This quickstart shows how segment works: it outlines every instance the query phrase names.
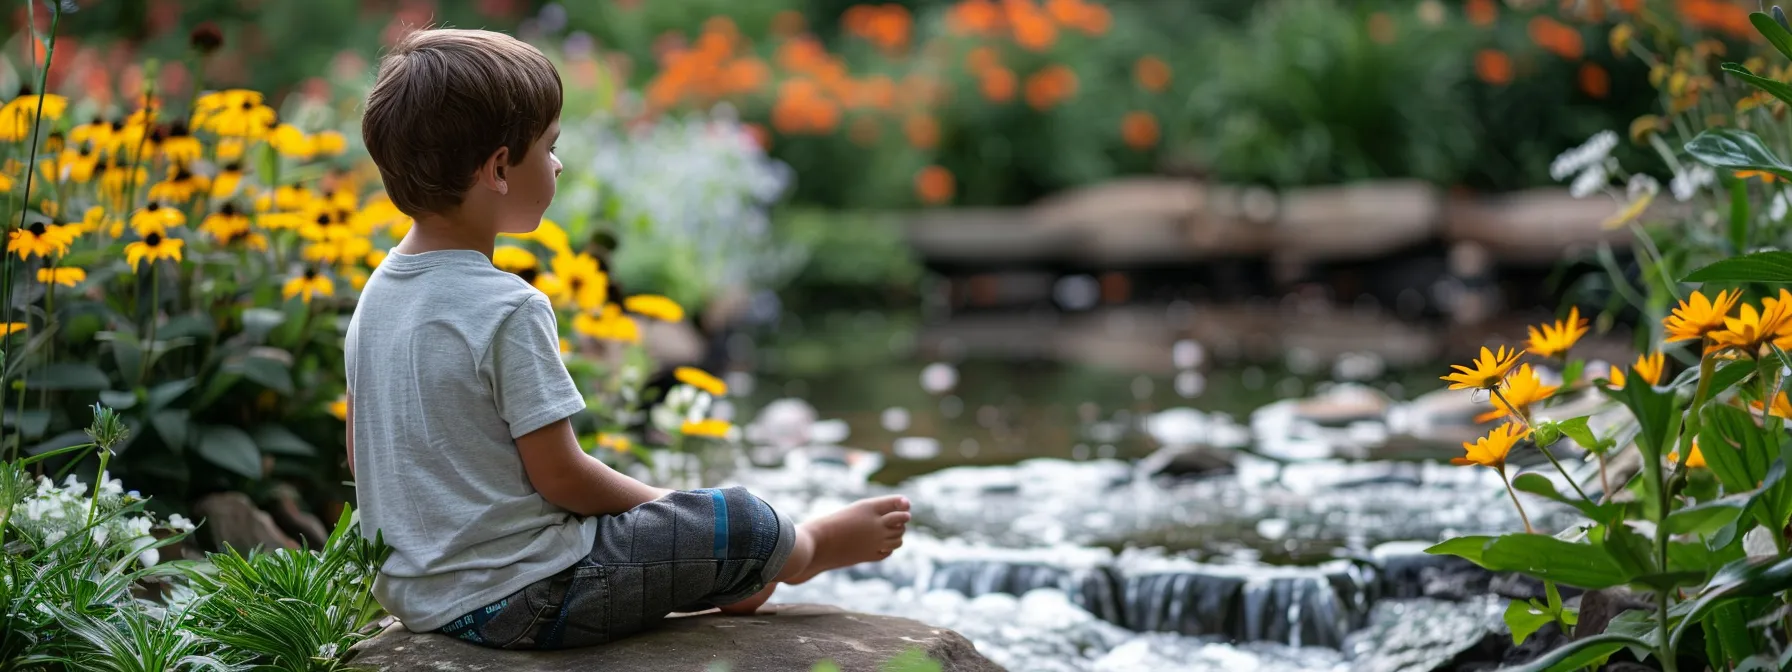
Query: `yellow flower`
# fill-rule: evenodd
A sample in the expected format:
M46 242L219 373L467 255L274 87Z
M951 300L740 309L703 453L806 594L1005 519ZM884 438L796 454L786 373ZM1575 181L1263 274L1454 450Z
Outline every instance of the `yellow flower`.
M314 296L320 296L329 297L334 295L334 283L326 276L319 274L315 268L307 268L304 273L293 278L284 284L282 291L283 297L288 300L299 296L304 303L309 304Z
M1752 178L1757 178L1766 183L1771 183L1779 180L1777 175L1770 172L1758 170L1739 170L1734 172L1734 177L1741 180L1746 180Z
M275 111L262 104L262 93L250 90L236 89L212 93L200 97L196 102L193 117L195 127L204 128L222 136L246 138L257 138L266 134L276 121Z
M168 227L179 226L185 224L185 216L178 208L164 207L156 202L152 201L143 208L134 213L130 220L130 225L141 236L146 236L152 233L166 233Z
M1787 392L1781 390L1772 400L1771 406L1766 412L1774 416L1787 419L1792 419L1792 401L1788 400ZM1749 402L1751 407L1757 412L1763 412L1763 403L1757 400Z
M506 246L498 246L493 249L492 261L494 266L509 273L519 274L526 270L538 268L538 260L533 254L521 248Z
M1686 468L1709 468L1707 463L1696 438L1694 438L1690 454L1687 458ZM1667 456L1667 462L1678 464L1679 460L1679 454L1677 450L1670 452Z
M597 437L596 445L621 453L625 453L630 452L633 448L633 444L627 436L617 434L601 433Z
M697 421L685 421L681 428L681 433L686 435L721 439L726 438L732 429L732 425L727 421L713 418Z
M182 260L182 248L184 241L178 238L166 237L158 232L151 232L139 241L128 244L125 249L126 258L133 271L137 272L140 261L147 260L153 263L161 259L168 259L178 262Z
M1461 466L1478 465L1490 467L1503 472L1507 456L1516 443L1530 433L1528 429L1520 430L1519 426L1513 423L1506 423L1494 428L1487 436L1477 439L1474 443L1463 442L1466 456L1451 459L1452 464Z
M1623 55L1626 51L1630 41L1634 35L1635 29L1630 23L1618 23L1611 30L1608 37L1611 51L1614 55Z
M232 239L249 231L251 227L251 222L248 216L237 209L234 203L226 202L215 212L205 217L200 224L200 230L220 242Z
M553 298L562 305L575 305L583 311L597 311L605 306L608 295L608 276L601 269L597 260L588 254L580 253L571 255L563 254L555 257L551 264L554 276L560 284L560 291Z
M239 138L222 138L215 144L215 149L218 160L227 162L238 161L244 156L246 145L245 141Z
M678 322L683 320L685 315L682 306L666 297L657 295L637 295L626 298L623 305L628 312L667 322Z
M111 137L114 131L114 123L105 121L96 116L89 123L77 125L69 131L68 141L77 145L86 145L97 148L109 146Z
M1440 378L1452 382L1451 390L1479 388L1490 389L1497 387L1523 354L1524 350L1509 350L1504 346L1500 346L1497 354L1486 347L1481 348L1479 358L1471 362L1472 366L1452 365L1458 372Z
M1631 368L1634 372L1651 385L1659 385L1665 366L1665 355L1659 351L1652 353L1639 355L1637 361ZM1626 384L1626 375L1623 370L1615 368L1611 372L1609 378L1612 387L1622 389Z
M501 234L508 237L539 243L557 256L563 256L572 254L568 236L563 229L551 220L543 219L534 231L521 234Z
M315 194L305 187L294 185L286 185L275 188L271 194L265 193L257 197L255 203L257 211L266 212L274 210L289 211L308 209L316 198Z
M196 194L208 192L210 181L204 176L193 173L184 164L169 167L169 174L166 180L150 187L149 198L153 200L161 200L177 202L186 202Z
M67 253L74 238L74 232L68 231L66 227L42 222L35 222L28 226L12 230L9 236L7 252L16 253L22 259L28 259L32 254L44 258L58 257Z
M1564 357L1572 347L1588 330L1587 322L1579 316L1578 307L1572 307L1567 320L1543 325L1539 327L1527 327L1530 336L1527 345L1528 351L1546 358Z
M368 239L357 235L345 228L334 228L321 240L305 245L301 251L302 257L309 261L332 265L363 258L372 250L372 242Z
M67 100L63 96L52 94L36 95L26 94L13 99L0 108L0 141L14 142L29 138L40 110L44 118L53 121L61 118L67 107Z
M27 330L28 324L21 322L7 322L5 323L0 323L0 337L10 336L11 334Z
M727 387L724 381L700 369L692 367L679 367L674 371L675 379L682 383L686 384L718 397L727 395Z
M168 135L161 141L160 152L170 163L183 164L199 161L203 153L203 148L198 138L191 135L184 124L176 123L169 131Z
M1733 347L1742 350L1751 357L1757 354L1762 346L1783 334L1792 315L1787 312L1792 305L1770 298L1764 300L1762 309L1758 312L1753 305L1742 304L1739 316L1724 318L1725 329L1711 332L1709 336L1714 347Z
M315 153L331 156L342 155L346 150L346 138L339 132L331 130L326 130L313 135L311 139Z
M57 173L56 180L73 182L77 184L85 184L91 181L99 163L99 156L87 147L76 149L64 150L58 158L56 164Z
M1543 385L1540 378L1532 369L1531 365L1525 364L1507 379L1505 389L1490 399L1495 409L1474 418L1475 422L1480 423L1512 415L1518 415L1522 417L1524 413L1514 413L1514 407L1520 411L1525 411L1532 405L1549 398L1560 387Z
M638 325L630 318L622 314L619 307L613 304L604 305L600 316L593 316L588 313L581 312L574 316L573 327L575 332L594 339L616 341L628 343L637 343L640 339Z
M351 287L358 292L364 290L366 283L370 277L367 272L358 268L351 266L344 266L337 272L348 280Z
M564 338L559 338L559 349L562 354L570 354L572 351L572 347L570 342Z
M1714 300L1709 300L1699 291L1694 291L1689 299L1681 302L1663 322L1666 342L1701 339L1710 333L1724 328L1726 316L1739 300L1741 291L1724 290L1719 292Z
M129 166L113 164L108 166L101 172L100 185L101 194L121 202L126 194L131 188L144 185L148 179L148 169L141 167L133 168Z
M77 267L60 267L56 268L39 268L37 275L38 281L48 284L52 283L65 286L72 287L85 280L86 276L85 270Z
M240 163L232 162L224 165L219 171L218 176L211 182L210 197L216 199L226 198L234 195L241 183L244 174Z
M1655 195L1653 192L1645 192L1639 195L1623 208L1602 222L1602 229L1615 229L1623 226L1634 220L1644 212L1651 203Z
M281 124L276 127L266 141L282 156L303 160L312 158L316 152L315 144L304 132L288 124Z
M327 410L331 415L346 422L348 413L348 404L346 396L337 399L328 405Z
M388 253L383 250L374 249L368 252L364 259L365 265L371 269L378 268L385 259Z

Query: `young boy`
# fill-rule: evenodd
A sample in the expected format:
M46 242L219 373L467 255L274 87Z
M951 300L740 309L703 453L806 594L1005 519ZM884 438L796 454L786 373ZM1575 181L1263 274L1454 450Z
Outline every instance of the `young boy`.
M490 259L497 234L532 232L553 197L561 165L553 154L563 93L556 69L537 49L502 34L471 30L425 30L410 34L385 57L366 105L362 135L391 198L416 224L367 282L347 335L348 445L363 535L381 534L395 550L374 583L378 601L415 632L438 631L490 647L559 648L605 643L649 627L670 613L719 606L732 613L751 613L770 596L774 582L800 583L823 571L886 557L901 544L910 506L897 496L863 500L829 516L799 526L741 488L676 492L641 484L580 451L568 418L585 407L559 356L556 318L547 298L521 279L494 268Z

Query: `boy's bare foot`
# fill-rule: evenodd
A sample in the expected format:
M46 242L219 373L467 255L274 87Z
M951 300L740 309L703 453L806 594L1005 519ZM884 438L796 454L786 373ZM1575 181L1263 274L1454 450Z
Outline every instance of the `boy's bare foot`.
M813 542L813 551L806 568L787 582L801 583L824 571L883 559L901 545L907 522L911 519L907 497L896 495L860 500L832 514L800 525L798 535L808 535Z
M756 614L758 608L768 601L778 584L774 582L766 585L762 590L743 601L718 607L721 612L728 615L747 616Z

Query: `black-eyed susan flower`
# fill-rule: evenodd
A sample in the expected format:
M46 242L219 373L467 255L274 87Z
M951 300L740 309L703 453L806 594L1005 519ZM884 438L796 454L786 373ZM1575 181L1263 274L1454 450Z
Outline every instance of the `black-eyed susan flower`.
M200 230L220 242L234 237L248 231L251 227L252 222L247 215L239 210L233 202L224 202L216 212L208 215L201 221Z
M352 288L358 292L362 291L371 275L357 266L344 264L337 272L337 274L347 280Z
M130 224L139 236L146 236L152 233L166 233L168 228L185 225L185 215L177 208L164 206L157 202L151 201L131 216Z
M533 271L539 269L539 263L535 255L521 248L509 246L498 246L493 249L492 260L493 265L499 269L507 272L520 275L526 271Z
M216 177L212 181L210 192L210 197L216 199L227 198L235 194L244 176L243 168L239 161L231 161L221 167Z
M243 138L261 138L275 126L277 116L273 110L262 103L262 94L258 91L235 89L203 95L196 101L193 119L194 126L207 129L220 136Z
M75 145L79 146L83 145L91 147L108 147L111 143L111 136L114 131L114 124L95 115L89 122L75 126L68 134L69 141Z
M106 211L104 207L95 205L88 208L84 213L81 222L68 225L76 228L77 235L84 235L100 230L106 220Z
M373 249L371 241L345 228L339 228L331 230L318 240L307 244L301 249L301 256L306 260L326 265L335 265L364 258Z
M1771 297L1763 300L1760 311L1750 304L1742 304L1738 316L1724 316L1724 329L1710 332L1709 337L1713 348L1735 348L1752 357L1759 353L1761 347L1784 335L1792 316L1788 311L1792 306Z
M391 228L401 220L408 222L409 218L401 211L382 193L370 197L365 204L353 213L351 220L356 228L374 231ZM404 234L394 231L394 237L400 237Z
M17 333L25 331L28 327L27 323L19 322L6 322L0 324L0 337L5 337Z
M1506 385L1498 395L1493 395L1491 399L1494 409L1475 418L1475 422L1482 423L1508 416L1527 417L1531 406L1547 399L1558 390L1560 386L1544 385L1530 364L1524 364L1506 379Z
M728 437L733 428L732 424L725 420L711 418L694 421L685 421L681 427L681 433L690 436L695 436L709 438L724 439Z
M243 158L246 148L246 142L240 138L222 138L215 144L216 160L224 162L232 162L239 161Z
M1708 468L1708 464L1695 436L1692 442L1692 446L1685 465L1688 468ZM1678 451L1671 451L1667 457L1668 462L1677 464L1679 461L1679 455ZM1759 402L1754 402L1758 405ZM1779 417L1786 417L1782 415Z
M598 261L593 257L584 253L556 256L551 263L554 278L558 283L559 292L549 294L559 304L576 306L583 311L594 312L604 307L608 297L608 275L602 271Z
M85 270L77 267L59 267L51 268L47 267L38 269L37 277L38 281L47 284L52 284L73 287L86 279Z
M683 320L685 315L683 308L679 304L667 297L658 295L638 295L625 298L624 307L628 312L667 322L678 322Z
M1579 316L1578 307L1572 307L1567 319L1528 328L1529 338L1526 349L1531 353L1548 358L1564 357L1572 347L1588 330L1588 322Z
M168 126L160 142L159 150L161 155L171 163L178 164L187 164L200 160L204 149L198 138L194 137L184 123L177 121Z
M561 227L551 220L544 218L533 232L519 234L502 234L509 237L535 242L541 245L557 256L572 255L568 234Z
M1640 354L1635 363L1630 370L1651 385L1659 385L1665 369L1665 354L1658 351L1652 353ZM1621 389L1626 385L1627 377L1623 370L1614 367L1609 376L1609 380L1612 387Z
M303 273L287 281L282 288L283 297L288 300L298 297L306 304L310 303L314 296L330 297L334 295L334 283L326 276L321 274L314 268L307 268Z
M1471 362L1471 366L1452 365L1457 372L1440 378L1453 384L1448 389L1492 389L1499 386L1510 371L1518 362L1525 350L1511 349L1501 345L1496 353L1485 346L1481 348L1479 358Z
M339 132L331 130L325 130L311 136L313 149L316 154L327 156L338 156L347 151L346 138Z
M639 343L640 337L638 325L630 318L622 314L620 308L612 303L603 307L601 312L597 317L583 311L575 315L573 326L575 332L594 339L630 343Z
M317 196L307 188L295 185L285 185L276 188L270 193L265 193L257 196L255 204L258 212L267 212L276 210L285 211L297 211L309 208Z
M1708 299L1699 291L1694 291L1688 299L1681 302L1663 322L1666 342L1702 339L1711 333L1725 328L1725 319L1740 299L1740 291L1723 290L1719 292L1713 300Z
M149 199L178 203L185 202L197 194L207 193L209 189L209 180L205 176L194 173L186 165L177 164L169 167L167 176L164 181L151 186L149 193Z
M13 229L9 235L7 252L16 254L23 260L35 255L44 258L55 258L67 253L74 238L73 232L53 223L35 222L27 226Z
M596 439L597 446L611 450L620 453L625 453L630 452L633 448L633 444L627 436L619 434L605 433L600 433Z
M674 372L675 379L684 384L689 385L716 397L725 396L727 392L726 383L708 372L692 367L678 367Z
M147 260L152 263L165 259L177 262L182 260L182 248L185 242L178 238L168 237L158 232L152 232L138 241L128 244L125 249L126 259L134 272L138 271L140 262Z
M346 396L343 396L330 403L326 408L327 412L340 420L346 421L348 412L348 404Z
M15 178L10 175L4 173L0 173L0 191L12 191L15 185Z
M364 258L364 264L370 269L376 269L381 265L388 255L387 251L378 249L373 249L368 252Z
M1503 472L1508 455L1516 443L1528 435L1529 431L1514 423L1505 423L1493 429L1487 436L1479 438L1473 443L1462 443L1466 456L1451 459L1452 463L1460 466L1475 465L1487 466Z
M1774 396L1770 407L1766 407L1766 413L1785 419L1792 419L1792 400L1788 400L1788 394L1785 390ZM1758 413L1763 412L1764 406L1760 400L1749 401L1750 406Z
M0 141L15 142L29 137L40 112L44 119L52 121L61 119L67 107L67 100L62 96L54 94L33 95L27 92L0 106Z
M148 179L148 172L146 168L117 163L115 156L101 172L100 179L100 194L121 204L126 195L133 189L146 183Z
M267 142L282 156L300 160L308 160L316 154L316 149L314 141L302 131L289 124L278 124L267 138Z
M59 182L71 182L77 184L85 184L91 181L99 164L99 155L86 146L81 146L65 150L57 158L55 180Z

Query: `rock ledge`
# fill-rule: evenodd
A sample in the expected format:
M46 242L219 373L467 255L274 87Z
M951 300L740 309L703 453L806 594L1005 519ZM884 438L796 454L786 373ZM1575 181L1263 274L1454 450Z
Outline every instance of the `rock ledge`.
M855 613L821 605L769 605L752 617L702 615L673 618L656 630L601 647L553 652L511 652L478 647L441 635L412 633L395 623L375 637L357 646L358 653L350 662L350 667L387 672L563 672L601 670L606 672L667 671L703 672L720 661L736 672L765 670L807 672L819 661L832 660L842 671L875 671L910 648L918 648L940 663L946 672L998 672L1002 669L976 652L970 641L955 632L907 619Z

